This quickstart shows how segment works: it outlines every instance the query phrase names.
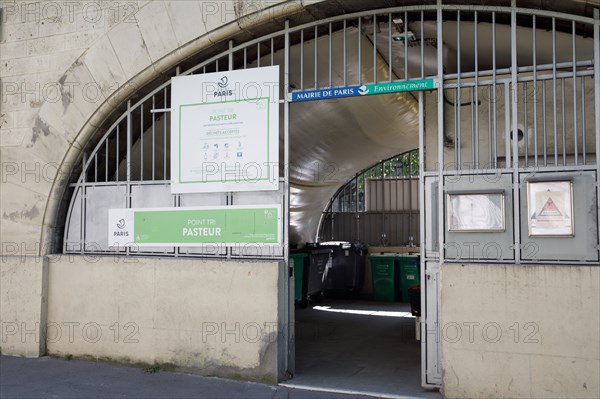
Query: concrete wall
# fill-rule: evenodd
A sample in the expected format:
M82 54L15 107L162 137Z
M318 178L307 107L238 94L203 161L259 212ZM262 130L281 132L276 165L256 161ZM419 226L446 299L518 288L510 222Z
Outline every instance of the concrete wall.
M40 280L41 269L30 270L39 260L38 256L54 253L61 238L64 216L58 213L72 171L80 162L83 148L93 143L92 137L104 120L134 92L190 56L244 32L250 32L256 26L274 24L280 28L286 16L296 14L320 0L302 1L269 0L265 1L141 0L105 1L87 0L74 2L1 0L0 8L0 255L25 259L19 263L9 262L3 265L2 273L13 273L12 277L3 277L3 298L12 298L3 302L2 318L18 324L41 320L40 304L28 304L34 298L40 298L38 283L29 297L25 294L30 288L34 270ZM25 355L42 354L42 350L15 344L1 348L7 353ZM11 301L18 293L18 301ZM21 271L18 265L25 265Z
M443 391L445 397L493 398L502 397L520 398L524 397L543 398L600 398L600 267L576 266L444 264L442 268L441 304Z
M0 343L1 353L7 355L17 355L29 357L36 357L45 353L45 341L43 333L46 320L47 298L48 259L40 257L10 257L2 256L0 260Z
M52 253L52 247L64 221L57 213L73 167L80 162L82 150L105 119L134 92L190 56L244 32L251 32L254 27L275 24L268 29L282 29L282 20L321 0L302 1L270 0L265 1L141 0L106 1L86 0L78 2L2 0L0 28L0 149L2 189L0 193L0 234L3 238L1 253L13 255L35 255Z
M280 368L281 342L284 332L279 329L280 312L285 304L278 296L278 286L282 268L278 262L236 262L182 259L97 257L64 256L51 260L49 265L47 350L49 354L63 356L67 354L128 363L167 364L205 375L215 375L275 383Z

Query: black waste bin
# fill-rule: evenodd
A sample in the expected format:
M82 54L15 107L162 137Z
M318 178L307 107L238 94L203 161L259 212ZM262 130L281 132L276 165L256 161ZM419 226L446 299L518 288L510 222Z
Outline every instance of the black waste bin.
M324 290L324 285L331 256L331 249L325 249L318 247L305 248L305 250L308 255L307 270L305 270L304 277L305 280L303 298L309 301L320 301L322 298Z
M409 288L408 291L409 300L411 308L411 313L413 316L420 317L421 315L421 285L416 285Z
M364 283L364 278L367 247L361 244L352 244L348 242L337 242L333 243L323 243L320 248L331 249L331 266L327 273L325 284L325 293L328 297L351 298L355 298L359 295Z

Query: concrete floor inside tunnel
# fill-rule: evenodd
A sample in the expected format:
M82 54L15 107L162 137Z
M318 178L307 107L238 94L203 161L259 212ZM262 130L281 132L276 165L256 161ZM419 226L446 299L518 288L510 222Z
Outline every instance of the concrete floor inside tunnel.
M410 315L410 305L403 303L387 303L359 300L338 300L326 299L321 303L312 305L305 309L296 308L296 372L293 379L286 381L286 385L333 391L358 392L383 397L401 397L442 398L438 392L425 390L421 387L421 343L415 337L415 318Z

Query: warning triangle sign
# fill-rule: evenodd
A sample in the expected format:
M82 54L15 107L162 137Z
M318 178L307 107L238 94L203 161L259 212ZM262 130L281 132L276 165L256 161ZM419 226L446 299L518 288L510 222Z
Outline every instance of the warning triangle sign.
M545 216L562 216L562 214L557 207L552 198L548 198L548 199L542 209L539 213L538 216L544 217Z

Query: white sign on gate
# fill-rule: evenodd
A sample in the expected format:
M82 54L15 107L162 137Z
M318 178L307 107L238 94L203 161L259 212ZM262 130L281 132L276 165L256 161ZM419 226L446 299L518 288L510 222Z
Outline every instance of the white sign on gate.
M171 192L178 193L278 190L279 176L279 66L176 77L172 78L171 109Z

